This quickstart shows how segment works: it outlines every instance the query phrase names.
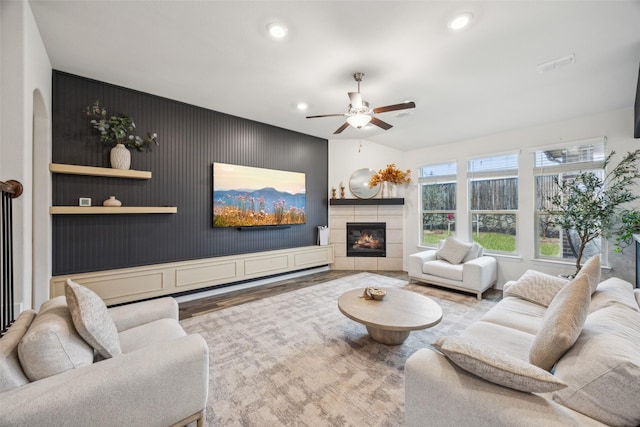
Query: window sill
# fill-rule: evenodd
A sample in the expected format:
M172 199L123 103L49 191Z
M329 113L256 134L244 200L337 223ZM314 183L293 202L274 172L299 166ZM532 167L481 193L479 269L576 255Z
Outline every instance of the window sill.
M575 268L575 262L559 261L545 259L535 258L531 260L533 264L549 266L560 267L570 267ZM601 272L606 273L610 273L613 269L609 266L604 266L604 264L601 268Z

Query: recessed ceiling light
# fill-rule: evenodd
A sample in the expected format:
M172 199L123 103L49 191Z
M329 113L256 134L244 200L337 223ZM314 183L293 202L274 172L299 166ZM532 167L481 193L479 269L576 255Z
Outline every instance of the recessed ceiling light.
M275 23L271 23L267 25L267 29L270 35L275 38L277 39L281 39L285 37L287 35L288 31L287 27L281 24Z
M464 12L457 15L451 20L449 22L448 26L451 30L458 31L463 29L467 27L473 18L473 14L468 12Z
M300 110L306 110L308 107L309 106L305 103L302 102L297 104L297 109Z

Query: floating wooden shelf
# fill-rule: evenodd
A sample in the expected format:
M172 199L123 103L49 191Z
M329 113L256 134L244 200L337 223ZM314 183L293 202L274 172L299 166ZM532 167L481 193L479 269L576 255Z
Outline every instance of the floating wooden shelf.
M114 177L138 179L152 179L152 171L125 170L119 169L85 166L52 163L50 163L49 168L52 173L81 175L96 176Z
M156 213L163 214L173 214L177 213L177 207L110 207L92 206L88 207L74 206L53 206L49 208L49 213L53 215L58 214L152 214Z
M330 205L404 205L404 198L382 198L360 199L348 199L330 199L329 201Z

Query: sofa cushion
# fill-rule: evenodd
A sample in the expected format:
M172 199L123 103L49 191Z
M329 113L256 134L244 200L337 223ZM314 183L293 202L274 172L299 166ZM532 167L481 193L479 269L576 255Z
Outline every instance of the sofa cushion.
M26 376L20 364L18 353L18 345L36 316L35 310L27 310L22 312L0 340L0 393L26 384L30 381Z
M31 381L35 381L55 375L71 369L92 364L94 357L94 352L90 345L85 342L77 332L74 326L69 309L63 296L60 296L45 302L26 333L20 342L18 348L19 359L24 372Z
M442 260L436 260L434 261L429 261L424 263L421 271L425 274L431 275L457 281L463 281L463 264L452 264L446 261Z
M569 385L567 389L553 394L553 400L611 426L640 425L640 399L636 399L640 392L640 313L624 305L616 304L597 311L588 316L581 335L573 346L556 364L555 374Z
M529 362L543 369L550 370L560 357L574 344L580 333L588 312L591 294L590 284L587 276L583 275L574 279L562 288L554 298L545 313L539 330L529 353Z
M167 341L182 337L187 334L176 319L167 319L161 319L128 329L124 331L120 332L119 336L122 352L126 354L141 348L146 347L157 342Z
M636 311L640 311L635 297L634 296L634 288L632 284L624 280L617 278L609 278L599 284L596 291L592 296L589 312L592 313L603 308L618 304L624 305Z
M499 304L497 304L481 317L482 321L492 323L525 332L535 336L539 330L546 308L517 297L511 297L507 296L502 299ZM528 360L528 351L525 358Z
M116 327L110 315L104 302L95 292L68 279L65 286L65 293L69 306L75 327L80 335L104 358L109 358L121 354L120 344Z
M569 280L534 270L527 270L517 281L513 282L507 287L504 287L503 296L515 296L543 306L547 308L553 299L563 286L570 282Z
M520 359L524 361L528 362L529 350L535 338L535 335L515 329L511 327L479 320L468 326L460 335L473 341L478 344L485 345Z
M475 375L497 384L524 392L548 392L566 388L566 384L548 372L520 359L485 345L481 345L467 339L454 336L439 338L433 345L436 348L461 368Z
M595 292L597 287L600 282L601 274L601 266L600 257L601 256L597 255L592 257L583 264L581 268L576 277L587 276L591 290L592 295Z
M437 251L437 256L442 259L452 264L460 264L465 257L472 246L471 244L465 243L458 240L451 236L450 236L445 239L443 244Z

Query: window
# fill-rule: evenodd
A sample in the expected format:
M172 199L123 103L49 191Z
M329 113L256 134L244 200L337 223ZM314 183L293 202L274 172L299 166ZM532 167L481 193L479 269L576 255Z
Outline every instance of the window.
M558 192L557 181L570 180L580 172L592 171L602 179L604 175L603 164L605 157L605 138L601 138L591 141L586 141L563 147L534 151L534 167L536 206L536 254L537 258L571 261L576 261L578 244L575 230L563 230L547 225L548 215L542 211L551 208L550 197ZM602 246L604 242L597 238L587 244L582 259L585 260L594 255L600 254L604 255L607 251L602 251Z
M497 253L513 254L517 252L518 168L518 154L513 153L468 160L470 222L472 239L490 252Z
M422 230L420 244L428 246L434 246L449 235L455 235L456 187L456 176L457 168L455 162L448 162L420 167L420 201L422 220Z

